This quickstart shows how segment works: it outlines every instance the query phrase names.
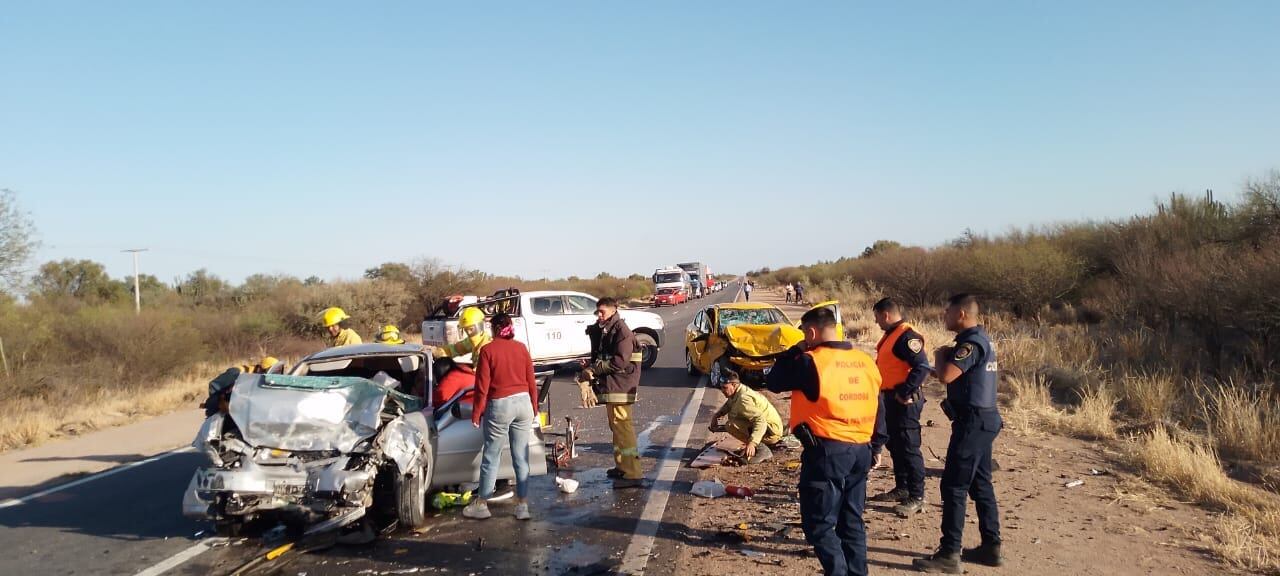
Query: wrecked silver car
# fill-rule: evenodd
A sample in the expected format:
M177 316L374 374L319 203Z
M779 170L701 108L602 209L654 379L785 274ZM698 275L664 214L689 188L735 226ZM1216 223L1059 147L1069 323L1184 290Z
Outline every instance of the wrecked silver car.
M470 423L470 403L462 401L471 389L461 391L438 407L429 403L436 380L430 355L413 345L368 344L333 348L308 356L288 374L242 374L236 379L226 411L214 414L205 421L192 445L209 457L209 465L197 470L184 497L183 510L188 517L213 520L221 532L233 533L249 521L274 515L310 526L338 527L358 520L370 512L384 513L408 528L422 527L426 520L427 495L433 490L478 480L483 434ZM530 475L546 474L547 466L542 436L537 430L530 440ZM499 479L514 479L508 448L504 449Z

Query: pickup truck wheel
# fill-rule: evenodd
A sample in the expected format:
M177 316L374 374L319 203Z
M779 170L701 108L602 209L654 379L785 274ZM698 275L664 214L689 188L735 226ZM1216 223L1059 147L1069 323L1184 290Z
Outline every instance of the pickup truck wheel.
M429 464L423 463L409 475L400 475L396 477L396 507L398 519L401 525L410 528L420 528L426 526L427 516L426 508L427 502L427 493L431 480L430 476L432 469Z
M636 336L636 343L641 348L642 358L642 369L648 369L656 364L659 349L656 341L652 336L639 332Z

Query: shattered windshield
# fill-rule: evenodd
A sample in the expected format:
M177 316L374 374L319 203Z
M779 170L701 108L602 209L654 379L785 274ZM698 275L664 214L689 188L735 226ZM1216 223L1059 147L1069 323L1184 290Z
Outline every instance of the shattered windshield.
M722 330L731 326L742 325L755 325L788 324L786 319L779 309L767 308L760 309L719 309L719 325Z
M421 409L421 400L396 392L365 378L243 374L237 380L231 397L229 412L247 443L256 447L268 447L294 451L336 451L349 454L359 442L376 434L389 398L400 404L404 410Z

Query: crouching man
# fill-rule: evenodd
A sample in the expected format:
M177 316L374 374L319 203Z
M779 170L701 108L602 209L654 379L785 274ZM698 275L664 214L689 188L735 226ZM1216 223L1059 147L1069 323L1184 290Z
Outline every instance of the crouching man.
M709 428L712 432L725 432L745 445L741 456L749 465L763 462L772 458L772 448L793 448L794 438L784 438L784 429L778 411L765 396L742 384L736 372L726 369L719 389L727 399L712 418Z

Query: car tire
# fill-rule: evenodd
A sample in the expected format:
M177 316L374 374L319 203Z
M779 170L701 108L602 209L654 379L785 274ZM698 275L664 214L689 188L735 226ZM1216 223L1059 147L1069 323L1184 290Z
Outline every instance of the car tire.
M428 462L421 463L413 473L408 475L401 474L396 477L395 486L396 505L397 517L401 526L413 529L425 527L427 520L427 495L431 482L431 474L433 469L430 463L430 450L423 452L424 459Z
M657 342L651 335L643 333L637 333L635 336L636 340L636 344L640 347L642 355L642 369L649 369L656 364L659 350Z
M686 368L687 374L691 376L695 376L699 375L699 371L694 364L690 352L686 346L685 352Z

